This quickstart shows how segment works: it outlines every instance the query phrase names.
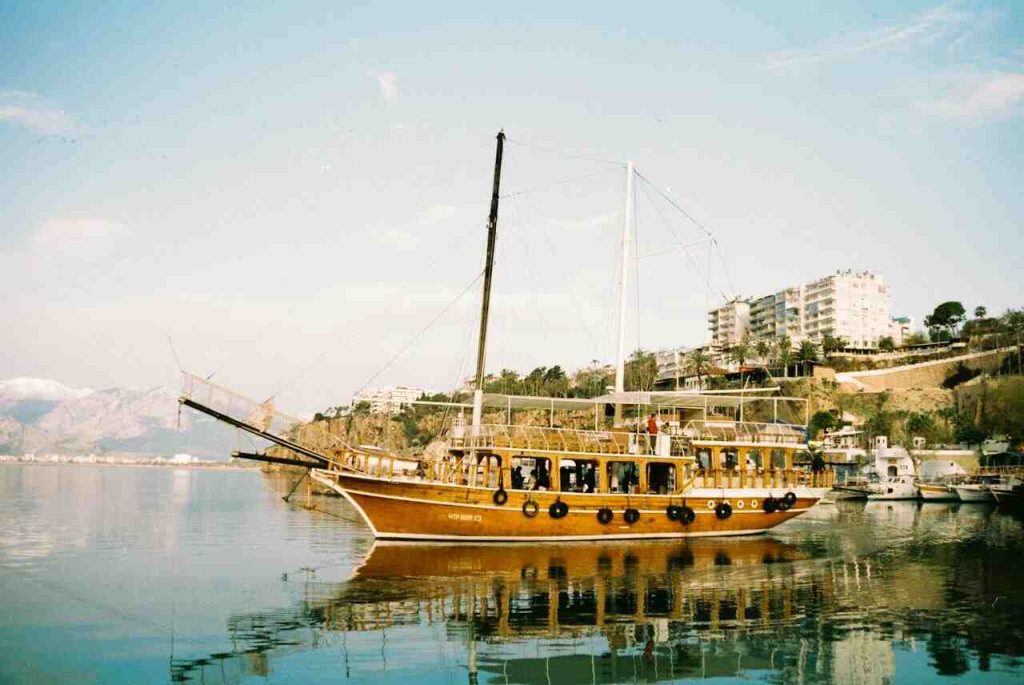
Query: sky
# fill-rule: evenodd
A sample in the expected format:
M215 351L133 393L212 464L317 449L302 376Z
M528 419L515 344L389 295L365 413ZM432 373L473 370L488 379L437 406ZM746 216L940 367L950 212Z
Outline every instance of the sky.
M448 390L472 373L496 131L507 132L487 370L559 364L569 369L614 360L616 296L627 159L637 166L636 244L630 270L627 346L651 349L700 344L706 337L706 311L728 297L762 295L846 268L878 271L891 283L893 314L921 318L949 298L996 312L1023 305L1024 4L1009 2L831 2L812 9L795 3L666 3L659 5L522 2L488 9L477 3L364 4L323 3L31 3L0 1L0 361L0 378L34 375L81 387L178 387L179 366L300 414L343 403L361 387L406 384Z

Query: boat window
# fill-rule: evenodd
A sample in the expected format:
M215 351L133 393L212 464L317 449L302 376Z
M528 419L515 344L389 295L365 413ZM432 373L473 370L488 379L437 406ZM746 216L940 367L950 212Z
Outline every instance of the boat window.
M710 467L712 455L710 448L702 448L697 450L695 457L695 464L699 470L704 470Z
M739 462L737 448L729 447L723 449L720 454L720 468L727 470L735 470Z
M780 449L773 449L771 452L771 461L773 469L786 469L786 455L784 450Z
M647 465L647 488L650 493L667 494L674 491L676 486L676 468L674 464L666 463L651 463Z
M764 467L763 457L762 452L758 449L751 449L747 451L746 460L746 466L748 470L762 470Z
M564 459L560 460L559 489L564 492L594 492L596 488L598 462L593 460L575 460Z
M609 492L635 492L636 487L639 483L639 471L636 463L627 461L611 461L607 463L607 473L609 488Z
M511 489L526 490L551 489L551 460L546 458L517 456L512 458L511 463L512 470L511 475Z

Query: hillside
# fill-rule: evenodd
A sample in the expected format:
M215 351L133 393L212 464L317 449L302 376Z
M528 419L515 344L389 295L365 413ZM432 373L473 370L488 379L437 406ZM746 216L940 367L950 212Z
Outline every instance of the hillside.
M45 379L17 378L0 382L0 453L18 455L30 453L71 455L88 453L130 456L167 456L182 452L206 459L227 459L237 443L233 432L212 420L187 411L180 414L176 395L164 389L112 388L100 390L70 388L56 381Z

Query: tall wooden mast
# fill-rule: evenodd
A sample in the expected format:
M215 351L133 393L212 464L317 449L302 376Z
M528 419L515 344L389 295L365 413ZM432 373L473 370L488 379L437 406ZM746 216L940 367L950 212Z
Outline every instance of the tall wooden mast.
M481 425L486 344L496 233L498 215L500 182L503 148L505 135L502 129L497 136L496 153L492 194L488 223L488 234L479 337L474 396L472 423L473 435L478 434Z

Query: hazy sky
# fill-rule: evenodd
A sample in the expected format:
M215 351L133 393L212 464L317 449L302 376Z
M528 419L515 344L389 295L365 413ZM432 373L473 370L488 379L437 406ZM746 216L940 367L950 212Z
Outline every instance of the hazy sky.
M279 392L281 407L303 413L345 401L360 386L411 383L444 390L472 372L479 282L422 335L415 337L476 279L481 267L496 131L504 126L508 137L488 369L612 360L614 292L626 159L716 236L722 259L652 187L638 185L639 293L634 279L629 342L651 348L703 342L705 308L732 294L759 295L845 268L877 270L892 284L894 313L920 318L946 298L999 311L1024 305L1022 222L1024 215L1024 5L1017 3L858 2L749 4L723 8L714 3L606 4L515 3L488 10L479 3L347 7L335 2L228 5L0 2L0 377L35 375L90 387L178 385L169 335L184 366L257 397ZM380 375L374 374L415 338L414 344Z

